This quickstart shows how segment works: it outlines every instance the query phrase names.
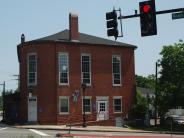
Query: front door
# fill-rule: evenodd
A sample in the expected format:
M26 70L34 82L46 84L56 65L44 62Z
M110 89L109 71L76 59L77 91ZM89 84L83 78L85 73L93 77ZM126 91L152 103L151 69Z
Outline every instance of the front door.
M97 121L102 120L107 120L109 118L108 115L108 102L106 101L97 101Z
M29 97L28 100L28 122L37 122L37 97Z

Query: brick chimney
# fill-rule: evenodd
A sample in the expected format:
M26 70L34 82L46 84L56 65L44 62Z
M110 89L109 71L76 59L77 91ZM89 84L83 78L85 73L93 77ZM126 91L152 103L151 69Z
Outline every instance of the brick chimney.
M73 13L70 13L69 16L69 39L72 41L79 41L78 25L78 15Z

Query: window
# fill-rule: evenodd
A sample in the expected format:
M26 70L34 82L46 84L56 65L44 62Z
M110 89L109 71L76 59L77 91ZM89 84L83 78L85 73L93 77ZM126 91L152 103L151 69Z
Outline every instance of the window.
M122 102L121 97L114 97L114 112L116 113L120 112L121 114L122 110Z
M59 99L59 112L62 114L68 114L69 112L69 98L66 96L60 96Z
M91 83L91 59L89 54L82 54L81 57L81 73L82 77L81 75L82 79L82 83L84 83L88 85L92 84Z
M68 57L68 53L60 53L59 56L59 83L62 85L68 85L69 83L69 70Z
M121 59L119 55L113 55L112 58L112 70L113 80L113 84L114 86L118 86L121 85Z
M90 97L87 97L83 98L83 112L85 109L85 113L91 113L91 98Z
M37 81L36 77L37 79L37 58L36 53L29 53L28 56L28 84L29 86L36 85Z

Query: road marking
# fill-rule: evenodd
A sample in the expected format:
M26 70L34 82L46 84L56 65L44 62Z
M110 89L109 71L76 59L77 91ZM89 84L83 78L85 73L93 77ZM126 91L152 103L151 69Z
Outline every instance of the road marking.
M37 130L33 129L28 129L31 131L39 135L44 136L51 136L47 134Z
M7 129L9 127L4 127L6 128L0 128L0 131L3 130Z

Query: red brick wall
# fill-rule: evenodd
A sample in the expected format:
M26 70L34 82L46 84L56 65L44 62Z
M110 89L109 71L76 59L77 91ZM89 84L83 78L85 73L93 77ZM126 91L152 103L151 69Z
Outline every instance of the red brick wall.
M103 124L114 125L114 117L119 116L123 117L127 112L132 102L134 91L135 80L134 61L134 49L131 48L100 45L83 45L75 43L55 43L49 42L47 43L29 43L21 46L20 66L21 94L21 116L20 116L22 120L27 120L27 99L28 95L27 80L27 65L26 61L27 53L32 52L36 52L38 56L37 68L38 68L38 82L36 86L33 91L33 95L37 95L38 99L38 122L42 124L63 124L71 122L82 122L82 104L81 97L79 97L78 103L74 103L72 99L72 95L75 90L80 89L81 83L81 53L91 53L91 61L92 81L91 86L86 88L86 96L92 96L92 103L96 103L96 96L109 96L109 109L110 119L111 119L110 123L105 123ZM69 86L59 86L58 53L61 52L69 52ZM118 87L112 86L112 54L120 54L122 63L121 65L122 71L122 86ZM59 115L58 100L58 96L70 96L70 112L69 116L65 115ZM123 114L113 114L113 96L122 96L122 103ZM92 114L88 116L87 121L96 121L95 110L93 108Z

